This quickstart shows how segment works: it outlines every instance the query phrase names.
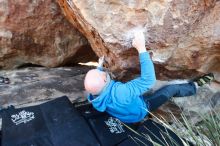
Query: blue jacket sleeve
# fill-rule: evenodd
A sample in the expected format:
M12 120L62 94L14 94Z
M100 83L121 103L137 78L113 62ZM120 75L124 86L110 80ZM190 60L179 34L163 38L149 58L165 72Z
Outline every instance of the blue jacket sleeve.
M98 66L99 67L95 68L101 71L104 71L103 67Z
M124 100L130 100L134 97L139 96L146 92L147 91L154 85L156 81L155 72L154 68L153 63L148 52L143 52L145 53L140 53L139 56L141 68L141 76L126 83L117 84L119 85L116 87L116 91L115 93L117 97L122 98L128 98Z

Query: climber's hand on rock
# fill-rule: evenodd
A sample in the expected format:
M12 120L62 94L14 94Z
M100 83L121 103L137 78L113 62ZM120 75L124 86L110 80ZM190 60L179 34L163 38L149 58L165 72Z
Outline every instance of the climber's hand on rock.
M103 67L104 61L104 56L103 56L99 58L98 63L98 67Z
M145 43L145 37L143 31L136 31L134 34L134 40L133 38L132 43L133 47L135 47L139 53L146 52Z

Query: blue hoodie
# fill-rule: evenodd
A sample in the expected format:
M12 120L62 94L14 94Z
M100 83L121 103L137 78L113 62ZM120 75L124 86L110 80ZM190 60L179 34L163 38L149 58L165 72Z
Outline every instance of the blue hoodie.
M131 123L140 121L148 114L147 110L148 111L146 103L144 102L142 94L149 90L154 84L156 80L155 74L154 67L149 54L148 52L144 52L139 54L140 63L141 67L141 76L128 82L124 83L112 80L111 80L109 84L97 97L93 97L93 95L89 93L88 99L92 104L94 108L101 112L105 111L111 115L126 123Z

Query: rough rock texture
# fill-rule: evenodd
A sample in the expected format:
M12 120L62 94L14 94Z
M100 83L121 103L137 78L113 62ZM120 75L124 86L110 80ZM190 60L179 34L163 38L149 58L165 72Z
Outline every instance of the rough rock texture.
M71 101L79 100L85 97L84 92L84 88L83 83L84 75L91 67L73 67L53 68L33 67L22 69L17 70L5 71L0 71L0 76L8 77L10 80L10 84L0 84L0 107L7 107L8 105L21 106L27 106L27 104L37 104L40 102L46 101L57 97L65 95L69 97Z
M75 29L72 26L64 17L59 6L55 0L34 0L30 1L26 0L0 0L0 68L7 69L14 68L22 65L28 63L51 67L62 65L72 59L76 52L80 49L90 49L86 39Z
M220 81L220 1L212 0L181 0L151 0L147 1L143 0L124 0L120 1L114 0L99 0L95 1L81 0L58 0L60 5L69 21L85 35L89 41L93 49L98 56L105 55L109 66L113 72L125 75L125 71L134 72L138 71L138 57L136 50L131 47L132 33L137 29L143 29L147 38L146 45L153 54L153 60L156 65L158 77L163 78L163 70L169 70L171 78L178 78L184 75L187 77L191 77L192 72L196 74L203 72L214 72L218 81Z

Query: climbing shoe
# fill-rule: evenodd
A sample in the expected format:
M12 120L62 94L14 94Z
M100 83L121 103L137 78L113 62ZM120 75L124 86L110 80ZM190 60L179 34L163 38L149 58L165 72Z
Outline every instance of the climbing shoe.
M209 73L207 74L206 74L202 76L195 78L197 79L192 80L198 84L198 86L202 86L209 83L213 80L214 80L214 74L213 73Z

